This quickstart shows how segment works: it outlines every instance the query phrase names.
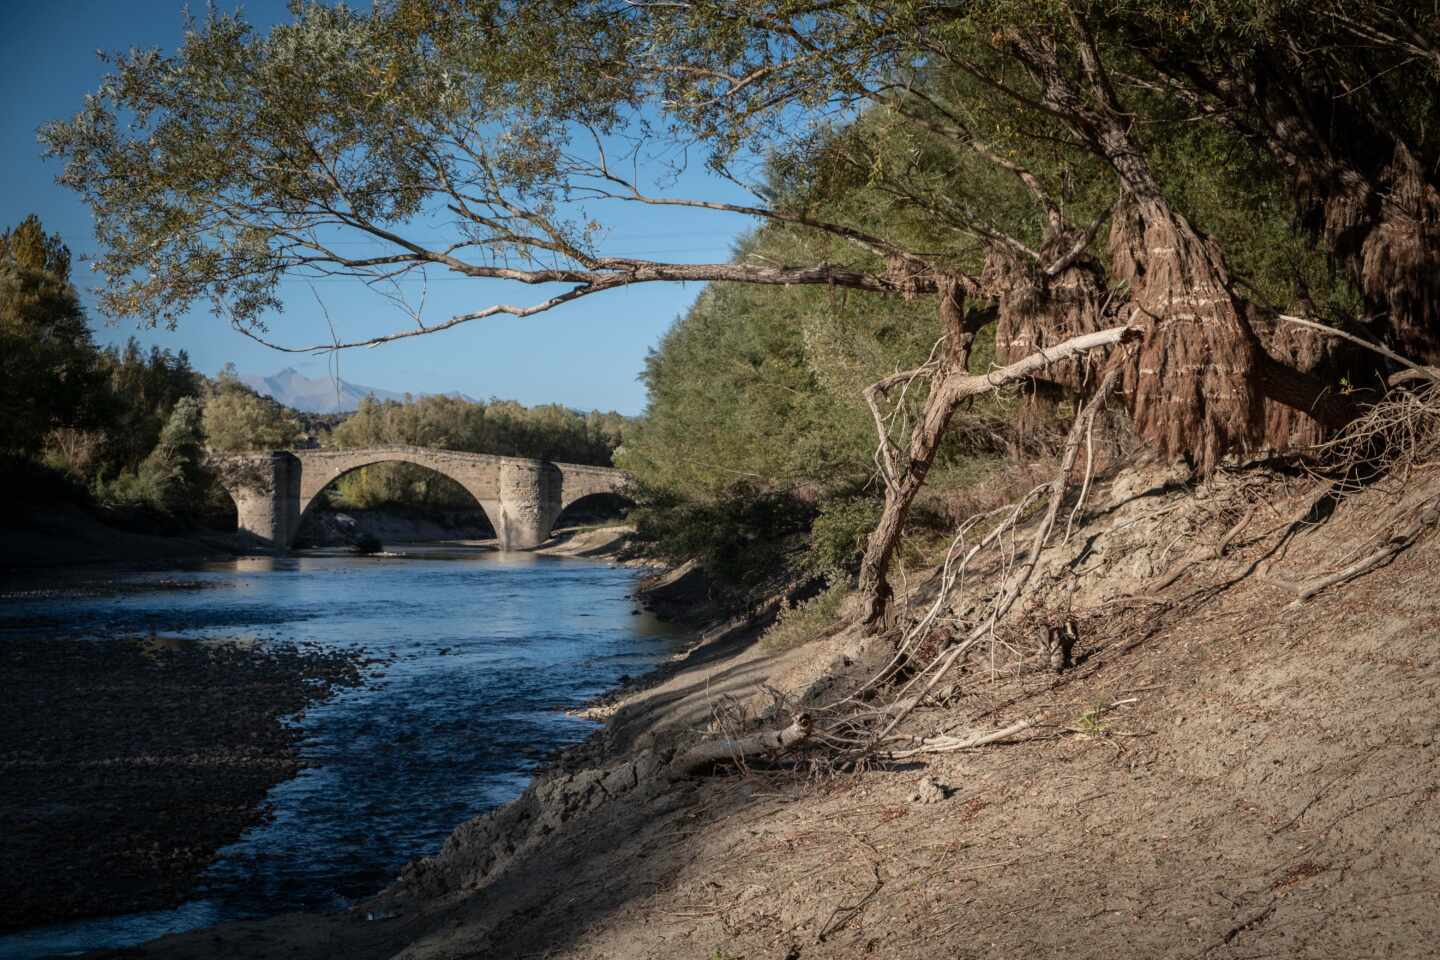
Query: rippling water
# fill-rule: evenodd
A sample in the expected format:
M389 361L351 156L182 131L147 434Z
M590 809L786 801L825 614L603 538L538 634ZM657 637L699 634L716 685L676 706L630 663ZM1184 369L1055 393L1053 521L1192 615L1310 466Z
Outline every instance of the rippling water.
M0 937L0 958L21 958L133 944L171 931L300 909L334 909L377 891L410 859L434 852L457 824L518 794L544 755L587 736L595 725L561 712L651 666L675 650L679 633L646 614L632 615L635 570L589 561L429 546L405 548L406 558L361 558L323 555L239 560L182 572L132 574L114 594L7 600L0 604L0 643L6 629L104 635L156 632L193 638L226 637L320 642L393 657L366 688L345 691L305 715L302 757L313 766L270 792L275 817L223 851L195 900L175 910L82 922Z

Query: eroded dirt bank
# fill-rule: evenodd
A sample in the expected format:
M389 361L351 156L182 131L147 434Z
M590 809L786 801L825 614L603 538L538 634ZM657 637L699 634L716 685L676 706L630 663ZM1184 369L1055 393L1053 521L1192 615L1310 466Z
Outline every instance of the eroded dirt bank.
M519 800L458 829L438 856L413 864L389 891L347 913L232 925L161 940L125 955L157 957L453 957L658 958L942 957L1431 957L1440 938L1440 585L1440 545L1426 537L1382 570L1293 607L1289 580L1343 564L1369 536L1385 491L1353 496L1323 522L1293 520L1314 490L1281 475L1226 477L1197 492L1169 476L1129 474L1106 486L1073 536L1044 555L1036 606L909 718L902 731L918 736L994 730L1025 719L1034 725L1016 738L980 749L849 768L835 763L836 745L815 744L784 762L700 778L671 778L665 768L674 752L701 738L777 725L803 707L821 716L891 654L889 642L844 631L778 654L759 649L754 626L715 630L652 685L611 705L606 730L537 780ZM1056 677L1032 654L1034 618L1058 610L1078 618L1082 633L1076 669ZM955 617L995 583L980 569L952 604ZM1260 504L1243 533L1224 539L1251 505ZM910 596L916 606L933 596L933 578Z
M0 930L20 929L85 916L133 912L178 904L190 894L215 852L263 817L262 803L270 787L297 774L299 728L281 722L342 687L361 683L360 664L355 654L300 646L185 641L162 637L87 640L19 635L0 642L0 824Z

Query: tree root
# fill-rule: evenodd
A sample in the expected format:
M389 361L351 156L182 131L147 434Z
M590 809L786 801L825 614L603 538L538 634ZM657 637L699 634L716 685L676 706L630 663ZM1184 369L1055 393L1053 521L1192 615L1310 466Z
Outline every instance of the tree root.
M1119 377L1120 367L1116 364L1104 377L1095 393L1077 414L1066 441L1060 467L1050 484L1046 513L1030 539L1028 554L1021 568L992 605L988 614L961 642L940 654L915 675L899 694L900 699L928 676L928 680L913 699L911 707L897 713L872 742L878 746L902 723L913 709L928 696L959 660L966 656L985 637L992 635L994 628L1009 612L1029 584L1056 521L1085 430L1103 406ZM937 617L958 575L950 575L947 570L940 594L923 620L911 632L911 636L924 636ZM1013 528L1021 513L1017 507L1003 524L967 553L960 569L984 546L997 540L1004 530Z

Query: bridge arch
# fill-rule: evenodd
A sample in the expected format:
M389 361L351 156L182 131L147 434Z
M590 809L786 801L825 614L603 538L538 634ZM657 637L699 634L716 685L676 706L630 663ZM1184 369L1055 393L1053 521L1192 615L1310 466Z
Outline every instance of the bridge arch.
M602 516L613 516L635 506L635 500L623 492L593 492L578 496L563 506L553 525L557 530L577 521L584 522Z
M306 522L312 522L318 509L323 510L331 495L345 478L369 467L390 464L403 464L414 467L431 475L444 478L465 491L464 495L469 501L468 509L478 510L485 518L486 524L496 531L500 505L495 501L483 501L473 487L450 474L402 455L394 456L384 455L367 463L361 463L337 473L310 494L308 484L303 483L294 532L291 539L292 544L306 539Z
M396 446L351 450L308 450L263 452L212 457L212 463L236 503L239 528L273 549L289 549L299 530L300 522L319 493L336 479L359 468L383 462L405 462L431 469L461 484L481 506L494 528L502 550L529 549L544 543L564 507L596 493L622 493L629 489L629 477L621 471L608 468L417 447Z

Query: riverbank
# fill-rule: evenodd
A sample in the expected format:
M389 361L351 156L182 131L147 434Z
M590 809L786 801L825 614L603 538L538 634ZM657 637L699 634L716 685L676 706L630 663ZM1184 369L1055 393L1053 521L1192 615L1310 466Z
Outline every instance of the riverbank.
M105 564L162 564L241 555L254 551L254 545L239 534L201 531L174 535L157 535L133 532L108 525L83 508L70 503L56 503L14 512L0 521L0 536L5 544L0 560L0 579L10 573Z
M1201 494L1164 478L1129 475L1099 486L1074 539L1044 554L1042 604L1065 598L1082 625L1077 668L1058 677L1030 662L1031 623L1001 632L994 650L917 708L899 731L911 737L992 732L1023 720L1031 726L992 746L854 765L838 762L834 744L708 776L677 775L669 763L695 741L776 728L804 709L822 718L894 653L888 642L846 627L789 650L764 650L759 623L714 630L669 668L613 702L606 728L543 772L518 800L457 829L438 855L412 864L389 890L349 911L222 926L147 944L144 957L437 958L457 955L652 960L682 955L739 958L1239 956L1426 956L1440 938L1440 837L1431 829L1440 799L1440 657L1433 630L1440 617L1440 546L1428 538L1397 557L1381 576L1370 576L1293 607L1291 590L1254 570L1281 551L1286 568L1323 570L1345 556L1386 501L1379 490L1355 496L1324 523L1297 533L1269 527L1228 539L1223 558L1198 562L1169 556L1178 537L1218 539L1257 495L1284 518L1310 495L1282 476L1256 476ZM978 568L956 607L991 589L1002 567ZM912 605L933 597L934 579L912 571Z
M339 689L360 685L367 661L359 654L301 645L219 641L199 642L154 635L93 640L9 635L0 646L0 676L5 677L0 709L0 864L0 932L84 917L142 911L176 905L190 896L215 853L265 816L263 802L269 789L299 772L299 729L291 720Z

